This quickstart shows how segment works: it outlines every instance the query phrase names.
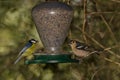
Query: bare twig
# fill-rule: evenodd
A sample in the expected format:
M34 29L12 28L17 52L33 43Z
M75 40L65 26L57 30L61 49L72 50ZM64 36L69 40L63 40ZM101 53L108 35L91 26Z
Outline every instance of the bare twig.
M104 56L104 60L111 62L119 66L120 68L120 63L112 60L105 57Z
M90 36L87 35L89 38L99 46L104 49L106 49L106 47L105 47L96 40ZM120 55L118 55L111 50L106 50L106 51L115 56L118 58L120 58Z
M116 14L112 15L111 20L110 18L109 23L110 25L113 20L115 16L115 15Z
M103 67L101 68L94 72L94 73L91 78L91 80L93 80L96 74L103 70L104 69L109 67ZM119 66L120 68L120 63L119 63L107 58L104 58L105 60L113 63Z
M88 37L95 43L99 46L104 49L105 49L107 48L105 47L96 40L91 36L89 35L85 32L82 34L84 34ZM120 58L120 55L115 54L113 51L108 49L109 50L106 50L106 51L115 56L118 58ZM76 26L77 30L78 28L82 33L82 29L81 28Z
M111 34L111 36L114 40L117 44L116 36L115 38L113 31L112 33L112 30L110 26L103 16L104 15L100 15L100 16L106 25L106 26Z
M85 28L87 23L87 19L86 21L87 17L87 7L86 3L87 5L87 0L84 0L84 19L82 28L82 32L84 33L85 32ZM83 36L84 41L85 39L85 42L87 42L86 35L83 34Z
M102 12L98 11L100 12L90 12L88 13L92 15L97 14L120 14L120 12L113 12L105 11L107 12Z
M106 26L111 35L111 36L114 40L116 44L117 42L117 41L116 37L115 37L113 32L110 26L103 15L101 13L100 15L101 19L102 19ZM101 11L98 5L97 0L95 3L97 4L95 5L98 12Z
M120 3L120 1L116 0L110 0L118 3Z
M104 68L102 68L100 69L95 72L94 73L91 78L91 80L93 80L96 74Z
M105 48L104 51L105 51L115 48L119 48L120 46L119 42L118 44L111 47Z
M119 7L115 7L117 8L114 12L114 13L111 17L111 18L108 23L111 24L117 13L120 14L120 12L118 12Z

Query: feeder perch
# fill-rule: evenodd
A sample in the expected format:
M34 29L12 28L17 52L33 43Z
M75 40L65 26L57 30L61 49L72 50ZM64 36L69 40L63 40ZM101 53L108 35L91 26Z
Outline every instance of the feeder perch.
M44 46L45 50L46 51L39 53L41 52L35 53L34 54L34 58L33 60L29 60L25 61L26 64L41 63L62 63L73 62L77 62L79 61L75 59L71 59L71 54L68 52L64 52L66 51L62 50L62 47L61 47L63 44L65 39L68 34L68 32L73 15L73 11L71 7L68 5L67 4L55 1L47 1L49 2L44 2L34 7L32 11L32 15L33 19L35 22L37 30L39 34L41 40Z

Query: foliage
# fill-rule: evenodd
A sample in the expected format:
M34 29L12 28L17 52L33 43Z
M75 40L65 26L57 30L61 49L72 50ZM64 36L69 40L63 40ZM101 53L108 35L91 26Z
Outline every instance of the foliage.
M119 80L120 78L120 47L120 22L119 24L120 18L120 1L116 0L60 0L58 1L64 2L72 6L74 10L74 17L71 26L71 30L69 34L69 38L76 39L76 38L80 40L81 41L94 46L98 48L104 48L105 52L103 52L101 56L93 55L82 62L82 63L78 64L74 63L68 64L44 64L24 65L22 60L19 64L13 66L13 62L16 60L16 56L28 39L33 38L40 40L33 21L32 20L31 15L31 11L32 7L41 2L45 0L0 0L0 43L1 41L0 48L0 58L0 80ZM66 50L70 50L67 46ZM39 46L42 46L41 42Z

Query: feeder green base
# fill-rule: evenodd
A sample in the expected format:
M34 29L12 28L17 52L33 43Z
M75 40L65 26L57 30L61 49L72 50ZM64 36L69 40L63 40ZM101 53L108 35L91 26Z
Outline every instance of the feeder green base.
M34 59L30 60L26 60L25 63L26 64L33 64L46 63L66 63L79 62L79 60L73 59L70 57L73 55L69 54L40 54L42 55L38 54L40 55L36 54L38 55L34 55Z

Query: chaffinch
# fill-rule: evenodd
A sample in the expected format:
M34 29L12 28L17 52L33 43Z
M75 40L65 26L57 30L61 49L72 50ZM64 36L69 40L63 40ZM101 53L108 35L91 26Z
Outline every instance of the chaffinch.
M73 54L77 56L77 57L84 58L90 55L95 53L98 54L103 50L98 50L92 47L80 42L76 40L70 40L70 43L69 44L73 52Z

